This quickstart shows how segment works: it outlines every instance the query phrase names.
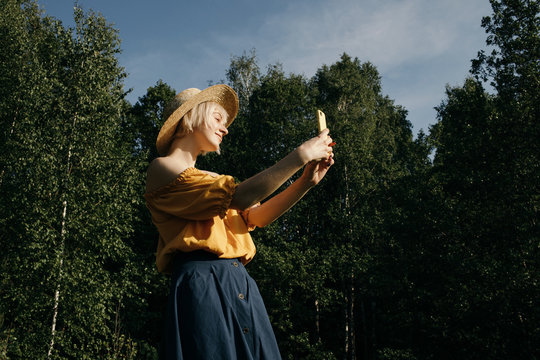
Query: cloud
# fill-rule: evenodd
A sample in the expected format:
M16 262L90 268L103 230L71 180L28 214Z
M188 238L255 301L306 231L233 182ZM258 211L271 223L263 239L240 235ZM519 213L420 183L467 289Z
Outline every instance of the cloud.
M467 14L471 15L470 1L460 0L447 1L419 0L397 1L374 1L338 0L337 1L305 2L292 2L284 11L274 14L262 25L256 35L263 44L263 51L268 59L278 59L296 72L313 71L324 62L333 62L340 53L346 52L363 60L372 62L383 71L392 69L404 63L428 60L449 52L459 44L459 39L465 36L461 27L462 23L470 21ZM480 16L475 22L480 22Z

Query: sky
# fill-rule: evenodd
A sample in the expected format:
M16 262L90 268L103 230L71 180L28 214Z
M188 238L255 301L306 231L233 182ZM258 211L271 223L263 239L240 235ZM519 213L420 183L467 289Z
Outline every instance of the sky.
M430 125L436 122L436 107L444 100L446 86L461 86L469 73L471 61L485 45L486 33L480 25L482 17L492 14L489 0L226 0L79 0L78 4L85 10L92 10L103 15L119 32L122 52L118 59L128 75L124 82L126 89L133 89L127 98L133 104L161 79L179 92L189 87L206 88L210 82L217 83L224 80L232 56L239 56L254 49L262 72L270 65L280 63L286 74L295 73L311 78L321 66L336 63L344 53L363 62L371 62L381 74L382 93L406 109L415 135L421 129L428 133ZM65 26L73 26L73 0L37 0L46 14L62 20Z

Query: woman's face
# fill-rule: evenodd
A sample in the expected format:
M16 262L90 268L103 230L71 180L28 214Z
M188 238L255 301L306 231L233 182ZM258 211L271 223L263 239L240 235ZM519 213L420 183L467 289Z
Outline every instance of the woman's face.
M214 151L218 151L224 136L228 134L228 131L226 127L226 122L225 118L221 112L216 108L211 114L209 119L207 119L206 124L203 124L194 130L194 134L198 140L201 145L202 151L210 152Z

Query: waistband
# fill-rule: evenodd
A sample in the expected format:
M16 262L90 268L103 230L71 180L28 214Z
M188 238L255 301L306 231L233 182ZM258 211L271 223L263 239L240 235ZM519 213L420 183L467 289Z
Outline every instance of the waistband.
M173 263L193 261L221 260L228 261L234 260L241 261L237 258L232 259L228 258L221 258L217 255L204 250L196 250L191 252L182 252L178 251L174 256Z
M198 250L191 252L177 252L174 257L173 262L173 277L180 273L187 270L197 268L201 269L201 265L203 268L217 266L219 267L226 266L228 262L235 264L242 267L243 266L239 259L235 258L234 259L228 258L219 258L218 255L202 250Z

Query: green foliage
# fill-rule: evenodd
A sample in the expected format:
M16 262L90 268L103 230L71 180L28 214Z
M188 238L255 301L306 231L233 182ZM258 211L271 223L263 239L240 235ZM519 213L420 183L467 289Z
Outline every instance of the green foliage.
M141 340L137 357L143 359L156 359L158 355L157 350L161 341L162 315L166 304L168 291L168 278L158 273L155 264L155 250L157 246L158 234L152 222L144 200L146 173L140 170L135 176L138 196L134 197L132 204L136 209L136 213L131 222L134 231L131 240L132 249L136 253L138 282L133 284L131 297L126 300L126 308L133 314L126 325L134 336ZM127 109L124 121L124 132L136 158L140 159L144 170L150 161L157 156L155 141L160 128L163 122L162 115L164 107L175 96L175 90L161 80L154 86L147 89L147 93L138 99L137 103Z
M131 107L125 126L125 132L130 134L130 139L134 141L133 146L135 152L139 154L146 152L144 157L148 162L158 156L155 144L158 133L165 119L162 118L163 111L168 102L174 98L176 92L170 86L159 80L156 85L147 89L147 93L138 100L138 102Z
M488 57L482 51L473 63L472 72L478 79L468 79L463 87L447 89L447 100L438 107L439 121L431 130L432 141L437 148L431 180L436 199L433 204L440 206L439 214L434 215L432 234L424 234L423 242L441 241L445 246L432 253L444 260L432 275L436 280L429 297L440 300L428 311L434 320L425 332L439 334L432 338L440 344L441 353L461 358L535 358L540 335L537 321L539 313L533 305L538 289L538 243L539 173L540 152L538 146L540 135L538 117L540 100L538 91L539 5L537 1L492 1L493 15L483 19L482 24L488 34L487 44L496 47ZM496 91L496 95L487 95L479 80L489 80Z
M500 96L507 100L538 95L538 86L540 82L540 64L538 60L540 56L540 6L539 2L534 0L490 0L493 11L493 15L482 18L482 25L488 35L486 45L493 47L491 52L488 56L484 51L479 51L477 59L473 59L471 72L485 81L490 80Z
M0 265L2 269L1 313L3 318L2 328L6 357L11 358L78 358L135 358L136 344L124 330L125 306L124 299L131 296L138 265L128 240L133 230L131 225L135 212L132 201L140 195L136 180L142 164L132 157L132 149L122 141L121 113L124 106L122 82L125 75L118 65L119 40L116 32L99 16L75 8L75 29L65 29L60 22L42 15L34 2L7 1L2 4L2 42L16 54L11 61L2 62L1 74L10 88L1 98L3 133L1 181L2 256Z
M305 140L316 135L315 109L320 108L326 112L332 135L338 143L335 148L337 162L325 180L276 223L254 232L259 252L250 267L250 271L258 282L268 307L282 351L293 358L329 358L342 357L347 325L361 326L360 321L348 319L346 304L356 302L355 307L374 295L368 292L362 294L365 298L350 293L351 286L357 288L370 282L369 267L372 260L371 252L381 245L380 223L384 213L390 211L390 203L377 200L388 188L392 180L410 173L408 155L413 146L409 122L405 120L405 112L381 94L379 74L371 64L363 64L344 55L339 62L329 67L324 66L311 81L293 74L286 76L279 65L271 66L252 91L248 106L234 123L223 147L224 165L242 164L238 167L232 166L241 180L273 164ZM235 126L243 136L236 140ZM228 153L234 153L235 160L228 158ZM351 274L355 277L354 284L350 284Z

